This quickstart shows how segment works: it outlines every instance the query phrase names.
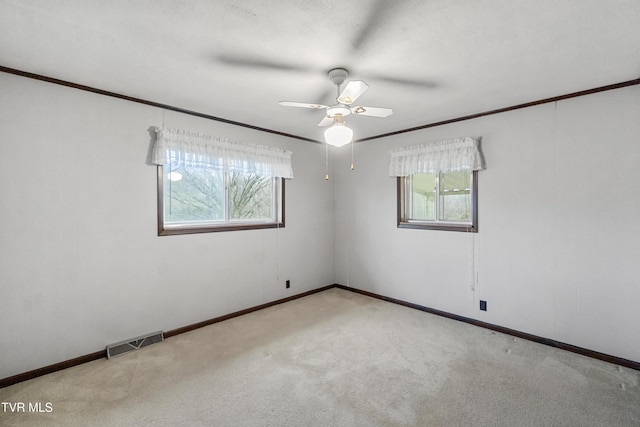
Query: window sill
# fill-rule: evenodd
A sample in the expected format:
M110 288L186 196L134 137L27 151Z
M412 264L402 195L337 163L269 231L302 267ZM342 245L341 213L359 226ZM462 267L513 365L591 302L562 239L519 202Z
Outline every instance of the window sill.
M213 226L207 225L182 226L176 227L159 227L158 232L158 236L179 235L190 234L207 233L231 231L252 230L259 229L284 228L285 226L284 222L274 223L276 222L271 222L267 223L230 223L222 225L217 225Z
M397 225L398 228L431 230L450 231L468 232L477 233L478 231L476 225L475 227L471 224L442 223L413 222L400 221Z

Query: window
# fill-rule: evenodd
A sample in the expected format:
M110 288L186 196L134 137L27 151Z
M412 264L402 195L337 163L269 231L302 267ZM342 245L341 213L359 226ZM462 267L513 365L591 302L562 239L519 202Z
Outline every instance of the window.
M250 229L284 227L284 182L282 178L268 177L238 172L228 172L207 168L197 167L193 168L185 167L171 169L167 166L158 166L158 231L160 235L183 234Z
M480 138L466 137L450 140L399 148L390 151L391 160L388 175L397 177L397 224L399 228L412 228L475 232L478 230L478 171L484 169L484 160L479 148Z
M418 173L403 177L398 177L398 228L412 228L435 229L454 231L477 231L477 171L454 171L450 172L426 173Z
M156 128L156 140L153 146L151 162L157 165L158 211L158 235L168 235L251 229L284 227L284 178L293 178L291 163L291 152L271 147L254 145L201 135L187 131Z

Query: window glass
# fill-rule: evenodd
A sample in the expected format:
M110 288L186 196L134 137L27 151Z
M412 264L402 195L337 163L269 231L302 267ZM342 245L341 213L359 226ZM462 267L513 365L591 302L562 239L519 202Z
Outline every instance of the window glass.
M224 173L213 169L180 167L164 174L164 218L166 223L202 221L224 221L225 211ZM164 170L170 170L167 166Z
M435 220L436 206L436 174L415 174L410 178L411 196L411 218L422 220Z
M274 218L274 199L273 178L242 174L238 173L230 173L229 192L229 215L231 220L265 220Z
M439 195L440 213L439 218L444 221L471 222L471 173L468 171L455 171L457 172L439 173Z

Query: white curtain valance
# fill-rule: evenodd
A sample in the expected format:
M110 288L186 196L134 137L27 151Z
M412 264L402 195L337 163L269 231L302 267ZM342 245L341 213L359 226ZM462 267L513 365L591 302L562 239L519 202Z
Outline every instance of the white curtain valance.
M293 178L292 159L292 152L268 146L256 145L197 133L179 129L156 128L156 138L152 151L151 162L158 165L170 165L174 167L184 166L189 167L207 167L219 170L240 172L272 177Z
M470 137L464 137L455 139L398 148L390 151L390 157L389 176L407 176L417 173L434 173L439 171L446 172L464 170L484 170L484 160L479 148L480 138Z

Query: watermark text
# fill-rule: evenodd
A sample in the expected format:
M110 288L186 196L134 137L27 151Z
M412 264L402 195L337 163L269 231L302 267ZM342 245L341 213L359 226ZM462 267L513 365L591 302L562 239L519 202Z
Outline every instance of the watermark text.
M49 413L53 412L53 404L50 402L0 402L0 406L3 413Z

